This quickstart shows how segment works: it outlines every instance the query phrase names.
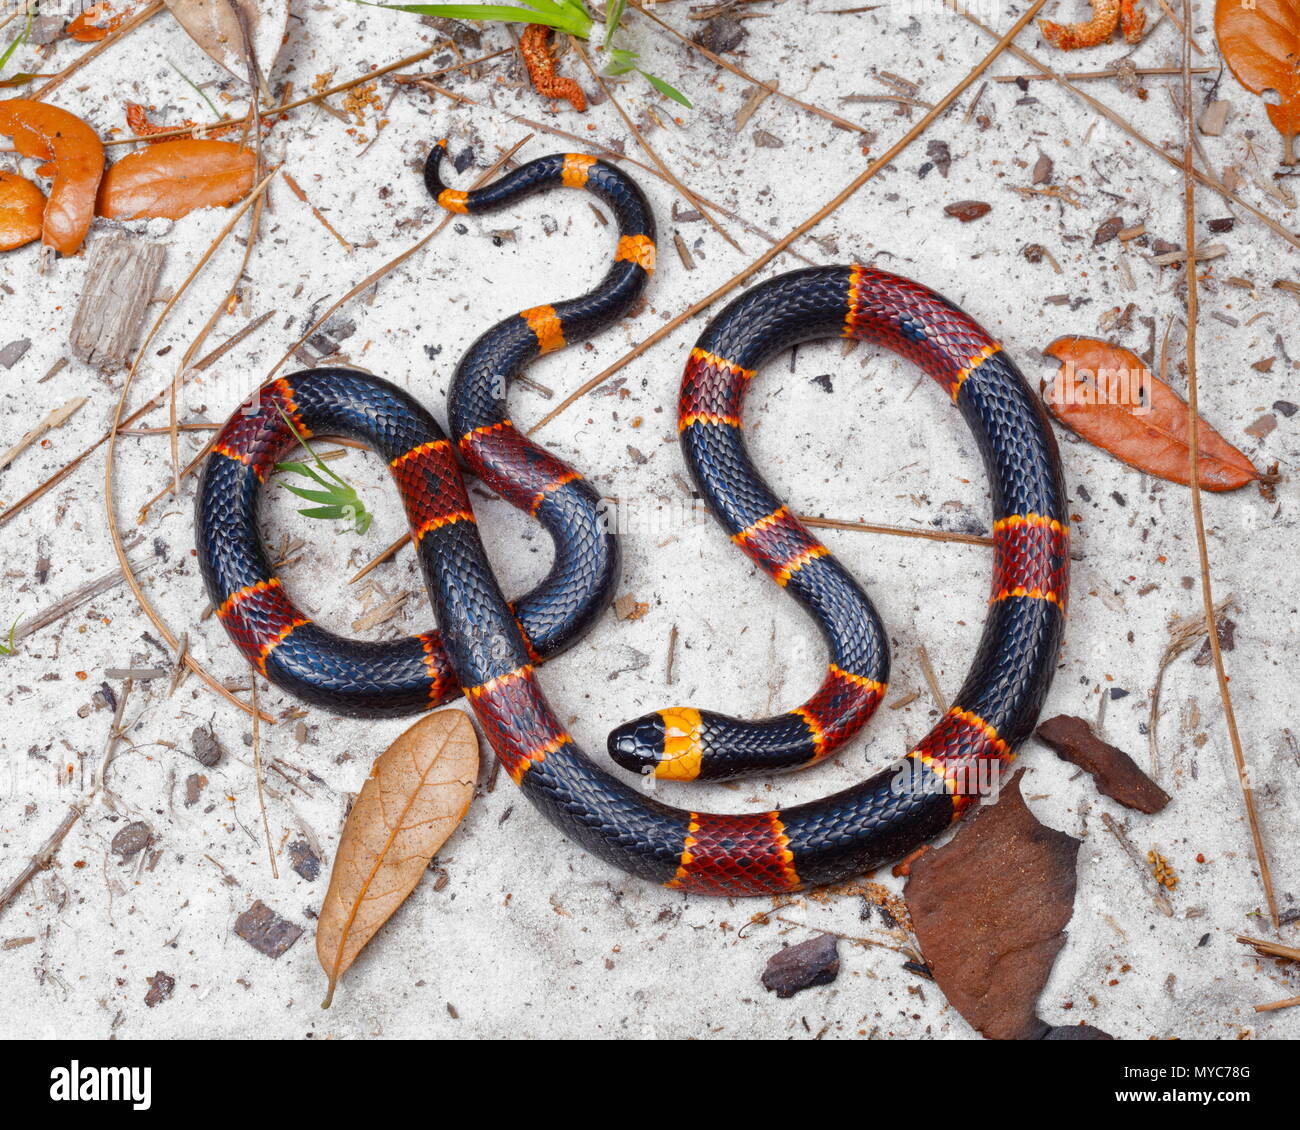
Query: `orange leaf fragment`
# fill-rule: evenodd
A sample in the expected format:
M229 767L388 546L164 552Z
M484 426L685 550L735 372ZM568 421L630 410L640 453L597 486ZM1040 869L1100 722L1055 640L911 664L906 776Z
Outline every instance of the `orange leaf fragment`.
M467 713L448 708L426 716L398 737L377 759L345 823L317 927L317 957L330 982L323 1008L330 1004L337 982L368 942L415 888L434 856L462 820L473 796L479 765L478 741Z
M1190 443L1187 402L1167 384L1151 373L1131 350L1092 338L1066 337L1052 342L1043 352L1062 362L1055 379L1042 388L1048 409L1057 420L1084 439L1126 463L1155 476L1186 485L1190 484ZM1199 480L1203 489L1220 492L1236 489L1252 481L1266 479L1240 450L1230 444L1202 418L1198 424Z
M1283 165L1300 164L1294 141L1300 130L1300 0L1217 0L1215 16L1216 33L1224 60L1242 85L1257 95L1271 89L1278 92L1279 102L1266 104L1268 116L1283 138Z
M103 40L120 26L128 14L129 10L116 15L112 15L113 4L108 0L101 1L84 10L65 27L65 35L79 42L95 42Z
M24 245L38 238L42 231L42 220L46 204L44 193L35 183L16 173L0 170L0 251L7 251Z
M43 242L65 256L73 254L80 248L94 216L96 194L104 167L104 149L96 133L81 119L58 107L27 99L0 100L0 132L10 136L21 155L45 161L36 172L54 178L43 218Z
M98 214L108 218L179 218L198 208L229 205L245 196L253 187L256 159L253 150L232 143L209 140L178 139L156 143L117 162L105 174L98 198Z

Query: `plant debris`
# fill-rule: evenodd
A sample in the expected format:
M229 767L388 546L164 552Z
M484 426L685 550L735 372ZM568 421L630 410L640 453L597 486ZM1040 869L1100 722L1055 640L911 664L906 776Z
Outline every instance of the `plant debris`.
M762 987L775 993L778 998L787 999L806 989L831 983L837 978L839 971L838 938L832 934L823 933L804 942L781 949L769 959L761 978Z
M1172 799L1140 769L1128 754L1098 738L1084 719L1075 716L1059 715L1039 724L1035 735L1062 758L1084 770L1092 776L1100 792L1127 807L1148 814L1161 811Z
M1190 446L1187 404L1170 386L1150 372L1131 350L1089 337L1063 337L1049 344L1043 352L1062 362L1053 382L1043 381L1044 398L1053 417L1089 442L1126 463L1152 475L1185 485L1190 482ZM1199 478L1203 490L1228 491L1267 477L1256 469L1247 456L1228 442L1203 419L1199 427Z
M329 980L323 1007L329 1007L338 981L372 937L413 891L434 856L463 819L473 796L479 765L478 741L468 716L459 710L447 709L429 714L403 733L377 759L346 820L317 926L316 948L319 961Z
M149 988L143 1000L147 1007L152 1008L169 999L173 994L175 987L175 981L173 977L162 971L158 971L151 977L146 978Z
M1294 141L1300 130L1300 70L1297 66L1297 30L1300 26L1300 4L1295 0L1253 0L1248 4L1233 0L1216 0L1215 28L1223 58L1234 75L1245 88L1261 96L1272 90L1279 95L1278 102L1266 102L1267 115L1283 139L1282 165L1291 166L1300 161Z
M965 223L969 223L986 215L991 211L991 205L985 202L968 200L950 204L944 207L944 213Z
M157 218L178 219L199 208L230 205L246 196L253 186L256 163L255 152L232 142L179 139L159 142L127 156L110 167L99 190L97 208L99 215L115 219Z
M79 250L94 217L96 193L104 170L104 150L98 136L85 122L65 110L42 102L24 99L0 100L0 133L10 135L20 155L44 161L37 171L54 179L44 213L42 225L43 243L64 255L73 255Z
M250 908L238 916L233 932L261 953L276 960L297 942L304 932L301 927L281 917L259 899Z
M904 893L920 948L933 976L950 1003L979 1031L990 1039L1039 1039L1048 1033L1050 1027L1036 1016L1037 999L1066 940L1065 927L1073 913L1079 840L1041 824L1024 803L1018 776L1002 783L997 803L983 805L949 842L913 860Z

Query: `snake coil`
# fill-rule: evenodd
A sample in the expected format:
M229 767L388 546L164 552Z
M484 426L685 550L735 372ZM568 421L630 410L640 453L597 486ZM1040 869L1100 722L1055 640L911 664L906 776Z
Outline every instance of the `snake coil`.
M198 503L199 549L205 580L221 619L246 655L279 684L333 708L410 706L415 679L384 684L371 662L385 646L342 641L342 651L322 646L330 637L295 611L267 564L255 522L258 489L288 428L276 423L282 410L305 434L341 434L371 445L388 461L404 503L442 637L419 636L425 705L432 699L427 674L434 640L503 766L533 804L567 835L618 868L671 887L712 895L763 895L841 880L898 858L936 835L988 789L1035 722L1057 663L1067 601L1069 538L1059 457L1041 405L1002 348L959 308L918 283L855 264L797 271L755 286L711 321L688 360L679 407L679 429L687 461L708 505L737 543L812 611L829 615L859 590L756 475L745 449L741 418L744 391L767 359L798 342L841 336L878 343L915 362L943 388L974 433L989 475L993 504L994 572L989 611L972 667L950 710L900 762L839 793L787 809L743 814L708 814L672 808L594 766L560 724L537 682L538 654L525 599L516 610L505 600L488 563L450 441L416 399L386 381L347 370L321 369L292 375L264 389L260 408L231 418L206 466ZM453 381L452 427L467 462L487 435L517 435L504 416L504 382L555 337L591 330L581 299L548 315L502 322L471 348ZM832 638L833 665L815 710L805 707L803 747L836 743L835 719L869 715L867 678ZM563 181L573 156L540 159L476 193L452 195L437 178L437 149L425 177L444 205L471 211L517 197L503 187ZM483 461L493 486L538 515L562 487L545 488L554 465L534 448L523 461ZM701 749L712 720L678 711L690 731L676 749ZM653 717L630 725L644 737L652 764L663 762ZM609 167L585 157L586 186ZM634 259L621 259L647 272L643 243ZM548 470L525 480L531 458Z

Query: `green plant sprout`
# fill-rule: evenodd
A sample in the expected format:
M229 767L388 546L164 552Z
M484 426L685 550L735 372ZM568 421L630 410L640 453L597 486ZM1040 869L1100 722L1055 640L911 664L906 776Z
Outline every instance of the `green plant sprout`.
M374 517L367 510L353 487L329 468L314 451L283 409L277 403L276 408L294 436L311 457L316 467L333 481L329 481L305 463L297 461L279 462L275 464L275 471L297 474L310 478L324 490L313 490L280 480L279 484L299 497L320 505L304 508L297 512L304 516L317 519L341 519L351 521L355 532L360 535L366 533Z
M498 4L402 4L392 3L374 4L367 0L356 0L362 3L420 14L451 19L542 24L586 41L592 39L593 19L580 0L521 0L522 6ZM620 30L627 0L610 0L607 10L602 48L609 57L603 73L616 77L636 70L656 91L688 108L693 108L691 101L667 82L641 68L637 51L612 45L614 36Z
M8 646L0 645L0 656L12 656L17 651L14 639L18 620L16 619L11 627L8 639Z
M38 6L35 2L27 5L25 22L22 27L10 42L0 57L0 75L4 71L15 51L26 42L31 33L33 18ZM8 86L21 85L36 76L25 73L20 73L0 82L0 86Z

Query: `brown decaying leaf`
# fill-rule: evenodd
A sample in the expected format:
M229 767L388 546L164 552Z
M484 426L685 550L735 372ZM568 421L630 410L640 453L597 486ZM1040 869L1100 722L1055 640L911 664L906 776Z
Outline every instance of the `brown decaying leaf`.
M1258 95L1270 89L1278 92L1280 102L1267 104L1267 115L1283 137L1283 165L1296 165L1299 160L1294 141L1300 130L1300 0L1253 0L1248 4L1240 0L1217 0L1215 16L1216 33L1224 60L1243 86Z
M998 802L983 807L961 827L952 841L919 857L912 864L904 893L918 942L935 981L950 1002L972 1026L991 1039L1039 1039L1049 1034L1049 1028L1037 1015L1037 1000L1066 937L1064 930L1073 913L1079 840L1041 824L1023 802L1019 776L1002 784Z
M124 219L161 217L177 219L198 208L229 205L245 196L253 186L256 159L254 151L229 142L183 139L152 144L149 148L132 153L109 168L103 179L98 198L98 213L104 217Z
M89 126L79 118L57 107L28 99L0 100L0 133L10 136L21 155L45 161L37 170L39 175L54 177L43 219L43 242L64 255L74 254L80 247L94 217L95 196L104 168L104 150L99 138Z
M1185 485L1190 481L1190 448L1186 402L1172 388L1149 371L1131 350L1096 339L1064 336L1047 346L1044 353L1062 362L1054 382L1044 382L1044 396L1052 416L1075 433L1124 462L1150 474ZM1245 456L1202 419L1199 425L1199 473L1202 489L1227 492L1264 477Z
M403 733L375 762L344 827L317 927L317 954L330 983L323 1007L328 1007L338 981L370 939L415 888L433 856L460 823L471 801L478 772L478 742L468 715L458 710L448 709L429 714Z
M248 81L249 74L240 19L234 9L238 4L251 40L257 69L264 84L285 37L289 8L288 0L166 0L168 9L199 47L212 59L242 81Z
M24 245L40 237L42 229L42 219L46 203L45 195L35 183L16 173L0 170L0 251L7 251Z

